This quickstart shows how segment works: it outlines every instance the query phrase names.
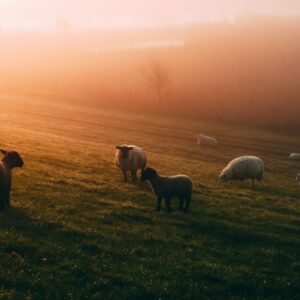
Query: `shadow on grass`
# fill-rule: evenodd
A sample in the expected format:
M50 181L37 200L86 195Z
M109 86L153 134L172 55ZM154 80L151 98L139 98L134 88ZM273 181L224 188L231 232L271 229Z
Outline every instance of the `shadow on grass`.
M250 276L257 274L258 278L263 278L265 272L274 271L284 277L288 276L291 258L299 258L296 253L300 246L299 239L280 234L276 228L264 231L252 224L238 224L225 219L220 221L208 216L204 212L202 217L193 212L187 215L173 214L161 214L139 215L140 211L136 214L131 210L122 214L115 212L104 218L99 224L112 224L106 227L109 233L103 236L100 232L85 232L67 229L64 225L31 218L24 209L13 208L0 216L1 235L6 239L1 248L7 256L14 250L24 257L24 263L0 262L1 269L9 268L12 275L7 277L4 271L0 272L0 288L16 291L17 295L29 294L39 298L68 298L72 295L84 299L90 296L116 298L123 296L150 299L157 298L161 295L171 299L174 292L183 296L189 284L184 282L185 273L173 273L163 276L172 266L180 263L189 269L192 283L199 282L199 277L206 281L212 290L215 286L219 289L213 295L220 295L222 290L220 285L227 284L227 296L259 295L289 296L296 292L297 285L292 282L288 288L283 287L280 281L275 289L271 284L265 287L261 284L259 293L255 292L257 280L245 282L246 275L239 275L239 266L246 266L251 269ZM211 278L204 277L210 269L201 270L201 256L209 257L212 262L219 261L222 268ZM260 263L266 267L266 255L255 256L264 248L280 249L280 256L265 270L261 269ZM181 256L186 251L186 247L182 239L195 241L197 245L194 250L198 256L191 261ZM156 278L163 278L167 281L174 282L173 290L162 294L163 284ZM142 266L148 277L155 281L150 283L135 271ZM233 272L230 278L225 278L223 272L228 264ZM161 264L153 266L152 259L161 256ZM127 227L122 228L122 224L131 224L127 234ZM194 291L197 295L201 290L200 286ZM201 240L212 241L208 246ZM197 266L194 271L190 264ZM247 259L251 260L251 267ZM49 273L52 277L49 282ZM142 225L147 227L134 227ZM170 233L169 238L165 233ZM291 255L281 255L286 253Z
M221 241L224 245L239 246L255 246L259 247L263 246L270 247L284 246L296 249L300 248L300 239L296 239L297 235L295 232L294 238L290 235L283 235L280 226L272 226L272 230L268 227L264 230L254 224L233 223L228 220L221 221L205 217L200 220L194 218L188 219L183 223L178 223L177 226L185 228L188 232L192 232L193 234L211 236Z
M1 215L0 224L2 235L4 239L1 249L2 254L7 255L7 258L13 259L14 258L12 254L16 254L21 259L24 266L43 269L46 265L54 267L53 266L65 263L65 259L77 260L77 254L69 250L73 248L75 250L77 245L81 245L86 240L87 236L86 234L80 232L67 229L63 226L55 223L47 222L44 220L34 220L22 209L14 208L7 211ZM26 279L20 287L22 289L30 288L31 284L26 285ZM32 274L28 274L30 278Z

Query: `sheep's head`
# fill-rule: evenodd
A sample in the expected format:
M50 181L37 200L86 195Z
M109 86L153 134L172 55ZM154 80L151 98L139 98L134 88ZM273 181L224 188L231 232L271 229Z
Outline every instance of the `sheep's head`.
M25 164L24 163L21 157L18 153L19 152L13 151L8 151L1 149L0 148L0 152L5 155L4 156L2 160L4 163L8 164L8 165L11 169L17 167L21 167Z
M219 183L222 183L228 180L227 177L227 175L225 174L221 174L219 177Z
M121 157L122 159L126 159L128 156L129 151L133 149L133 147L125 145L120 145L122 146L116 146L116 150L117 149L120 151L121 155Z
M202 139L204 135L201 133L197 133L195 136L196 139Z
M219 176L219 183L222 183L233 179L232 176L233 178L232 174L232 170L230 168L226 167L221 173Z
M151 169L150 167L142 171L141 180L141 181L145 181L150 180L158 176L158 174L156 170L152 168Z

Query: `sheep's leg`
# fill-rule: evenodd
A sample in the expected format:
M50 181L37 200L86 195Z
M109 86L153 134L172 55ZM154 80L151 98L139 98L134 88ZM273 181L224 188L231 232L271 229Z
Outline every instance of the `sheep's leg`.
M188 212L191 200L191 195L188 195L186 198L186 205L184 211L184 213L187 213Z
M127 172L128 171L124 170L123 169L124 181L127 182Z
M138 171L134 170L136 171L131 171L131 177L133 182L137 179L137 175L136 172Z
M170 201L171 203L170 198L165 198L165 202L167 209L168 212L171 212L171 207L170 203Z
M160 211L161 209L161 204L162 198L161 197L157 197L157 204L156 211Z
M184 206L183 208L184 202L184 197L180 197L179 202L179 211L184 211Z
M255 179L253 177L252 181L251 188L254 189L254 183Z
M10 202L10 195L8 194L7 193L5 201L5 205L6 207L4 208L10 208L11 207Z
M5 209L5 203L4 205L5 200L4 199L0 199L0 211L4 211Z
M8 208L10 207L10 193L9 191L5 191L4 193L3 191L0 201L0 210L4 211Z
M3 201L4 209L9 208L10 206L10 187L4 191L3 196Z
M10 201L9 203L10 197L10 191L8 190L6 190L2 192L2 195L0 201L0 210L4 211L8 208L10 207Z

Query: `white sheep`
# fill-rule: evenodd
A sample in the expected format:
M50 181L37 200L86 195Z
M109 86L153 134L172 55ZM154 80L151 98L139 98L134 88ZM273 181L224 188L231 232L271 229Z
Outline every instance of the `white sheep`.
M252 179L252 189L254 186L254 181L256 178L259 182L263 179L264 169L264 162L260 158L253 156L244 156L233 159L228 164L222 171L219 176L219 182L224 182L230 180L240 180L242 181L248 179Z
M300 153L291 153L289 156L290 159L295 160L300 160Z
M216 138L210 137L205 135L201 133L197 134L196 135L197 143L198 145L209 146L215 147L218 146L218 142Z
M24 163L21 157L17 152L13 151L8 151L1 149L0 148L0 152L5 155L4 156L0 163L0 210L4 210L8 207L10 206L10 194L12 178L12 169L16 167L22 167Z
M124 176L124 180L127 181L127 172L130 171L131 173L132 181L135 181L137 178L137 170L141 169L142 171L146 166L146 161L147 163L146 155L143 149L139 147L132 145L119 145L121 146L116 146L117 151L116 153L115 160L116 164L121 170L122 171Z

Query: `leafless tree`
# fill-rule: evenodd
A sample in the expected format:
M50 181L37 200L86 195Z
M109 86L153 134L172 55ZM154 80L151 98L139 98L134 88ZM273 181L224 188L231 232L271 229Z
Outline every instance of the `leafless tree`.
M171 79L170 75L166 66L162 64L160 59L158 55L154 57L150 58L142 70L142 75L144 79L150 88L154 90L157 96L158 103L162 103L163 99L163 93L166 88L170 83Z

